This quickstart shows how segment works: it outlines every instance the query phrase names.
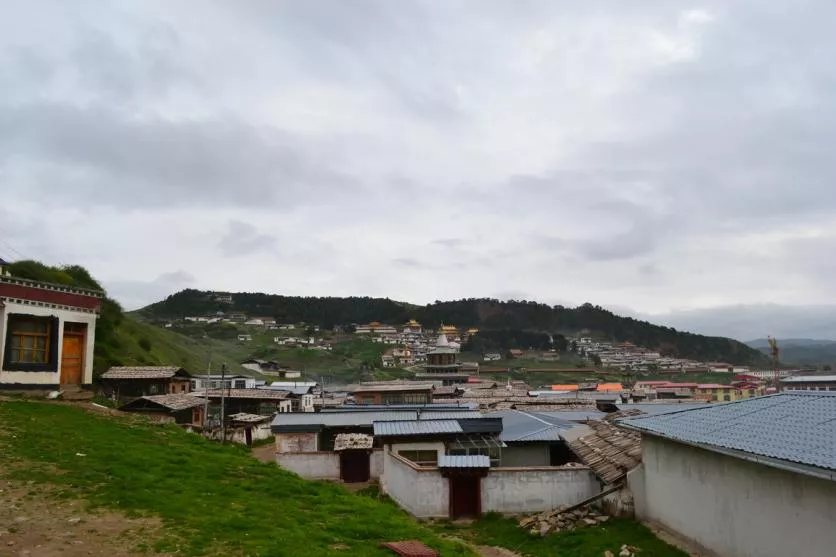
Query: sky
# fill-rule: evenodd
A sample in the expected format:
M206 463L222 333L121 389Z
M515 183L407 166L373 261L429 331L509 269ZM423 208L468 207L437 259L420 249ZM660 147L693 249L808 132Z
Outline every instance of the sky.
M465 297L523 298L567 306L590 302L664 323L768 304L797 312L836 303L836 186L836 64L836 3L824 0L790 2L482 0L142 1L0 1L0 257L85 265L130 310L185 288L309 295L370 295L421 303ZM756 320L741 336L761 337Z

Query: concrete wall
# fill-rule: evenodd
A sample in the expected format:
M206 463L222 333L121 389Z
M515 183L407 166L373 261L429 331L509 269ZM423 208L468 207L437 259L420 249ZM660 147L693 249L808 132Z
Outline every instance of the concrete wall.
M836 538L836 482L818 479L687 446L667 440L645 435L643 439L643 469L627 476L635 499L636 514L639 518L655 521L723 557L785 557L789 555L825 556L833 554Z
M381 449L374 449L370 456L370 475L372 479L379 479L383 475L384 469L384 451Z
M307 479L336 480L340 480L340 467L339 454L332 452L314 452L310 453L276 453L276 463L285 469L293 472Z
M6 301L4 309L0 309L0 384L40 385L57 387L60 383L61 353L63 342L64 322L82 323L87 324L86 343L83 363L82 384L87 385L92 384L93 372L93 357L94 351L96 314L82 311L64 310L20 304ZM2 364L5 348L8 314L25 314L46 317L57 317L59 321L57 345L58 355L56 371L39 372L23 371L2 371Z
M318 433L308 432L302 433L279 433L275 434L276 444L276 449L277 453L292 453L315 452L318 450Z
M246 444L246 428L242 427L230 428L226 430L226 441L239 444ZM259 424L251 426L252 441L257 441L269 438L272 434L269 423L267 424ZM219 428L208 431L204 431L202 435L209 439L220 441L223 435L223 430Z
M384 475L381 479L381 489L409 513L419 518L444 517L449 516L449 488L447 479L442 477L437 468L418 468L408 461L385 451L384 456Z
M500 466L505 467L546 466L550 466L550 455L549 446L544 443L536 443L532 444L509 446L501 449Z
M537 512L575 504L600 492L599 483L593 473L587 468L569 468L544 467L540 468L492 468L482 482L482 512L493 511L507 513Z

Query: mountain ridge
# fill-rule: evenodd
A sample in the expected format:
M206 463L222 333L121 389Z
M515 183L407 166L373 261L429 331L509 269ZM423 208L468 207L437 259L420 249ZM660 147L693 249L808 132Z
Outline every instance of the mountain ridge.
M511 329L566 334L589 334L620 342L628 341L638 345L658 350L666 355L702 361L722 361L735 364L766 365L768 360L761 352L733 339L695 334L657 325L631 317L624 317L589 303L572 308L523 300L502 301L489 298L471 298L449 301L438 301L423 306L384 298L360 297L300 297L261 293L231 293L185 289L169 296L165 299L140 309L136 313L146 319L159 321L214 314L219 311L227 313L243 313L250 316L275 318L279 323L295 323L304 322L326 328L334 326L378 322L397 325L412 319L433 327L443 323L489 330ZM231 301L221 301L231 295Z

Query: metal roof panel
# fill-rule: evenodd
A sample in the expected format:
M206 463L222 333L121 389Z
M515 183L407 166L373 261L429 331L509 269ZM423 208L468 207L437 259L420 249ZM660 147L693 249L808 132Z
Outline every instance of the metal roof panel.
M486 455L471 455L467 456L459 455L440 455L438 462L438 468L490 468L490 458Z
M406 436L430 434L462 433L463 429L457 420L417 420L413 421L378 421L373 423L374 433L375 436Z
M644 417L636 417L618 422L627 427L679 441L717 447L836 471L836 392L812 391L789 391L773 395Z

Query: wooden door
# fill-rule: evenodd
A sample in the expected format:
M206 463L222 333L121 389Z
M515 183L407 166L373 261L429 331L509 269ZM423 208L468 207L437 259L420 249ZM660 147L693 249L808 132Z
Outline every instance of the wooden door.
M348 483L359 483L368 482L370 478L370 457L368 452L364 450L345 450L340 453L340 475L343 482Z
M83 376L83 365L84 335L76 334L65 334L63 338L60 380L60 384L65 385L78 385L82 384Z
M479 516L481 511L481 499L480 486L481 478L477 476L467 475L456 476L449 477L450 487L450 513L452 519L465 518L475 518Z

